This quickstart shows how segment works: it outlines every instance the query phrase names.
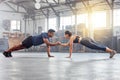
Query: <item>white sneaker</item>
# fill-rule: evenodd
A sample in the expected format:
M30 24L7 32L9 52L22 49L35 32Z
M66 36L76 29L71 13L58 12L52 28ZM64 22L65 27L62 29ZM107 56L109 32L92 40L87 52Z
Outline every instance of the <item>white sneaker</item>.
M114 56L117 52L114 50L110 53L110 58L113 58Z

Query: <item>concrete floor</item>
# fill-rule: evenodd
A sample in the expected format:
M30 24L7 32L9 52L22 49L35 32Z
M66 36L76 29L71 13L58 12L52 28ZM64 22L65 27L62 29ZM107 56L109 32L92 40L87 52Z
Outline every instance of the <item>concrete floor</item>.
M108 54L98 53L81 53L83 54L78 53L74 53L72 59L64 58L69 54L63 53L53 53L51 54L55 56L55 58L47 58L46 53L39 53L41 54L33 53L13 53L14 57L12 58L4 58L2 54L0 54L0 80L120 80L120 55L118 54L112 59L107 58L110 56Z

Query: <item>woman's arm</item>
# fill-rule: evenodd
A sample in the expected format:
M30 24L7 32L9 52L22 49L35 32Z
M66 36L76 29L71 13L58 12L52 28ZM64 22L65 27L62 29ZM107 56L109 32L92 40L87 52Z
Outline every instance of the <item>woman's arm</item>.
M73 50L73 43L74 37L72 37L69 42L69 56L66 58L71 58Z
M68 46L69 46L69 56L66 58L71 58L73 50L73 42L75 38L75 36L72 36L70 39Z
M60 44L60 45L66 47L64 46L69 46L69 42L67 43Z
M72 36L69 41L68 43L60 44L62 46L69 46L69 53L70 53L68 57L66 58L71 58L73 49L73 41L75 37L76 36Z
M71 58L73 50L73 45L72 43L69 47L69 56L65 58Z

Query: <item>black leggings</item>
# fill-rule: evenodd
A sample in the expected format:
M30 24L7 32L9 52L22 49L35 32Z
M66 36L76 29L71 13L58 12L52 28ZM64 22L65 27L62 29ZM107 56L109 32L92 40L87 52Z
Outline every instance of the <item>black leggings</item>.
M80 43L85 46L92 49L99 50L106 51L106 46L99 44L90 38L82 38L81 42Z

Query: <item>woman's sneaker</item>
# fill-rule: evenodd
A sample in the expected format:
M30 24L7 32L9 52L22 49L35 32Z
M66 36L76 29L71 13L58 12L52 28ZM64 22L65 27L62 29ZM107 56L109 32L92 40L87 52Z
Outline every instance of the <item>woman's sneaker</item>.
M114 56L117 52L114 50L110 53L110 58L113 58Z

